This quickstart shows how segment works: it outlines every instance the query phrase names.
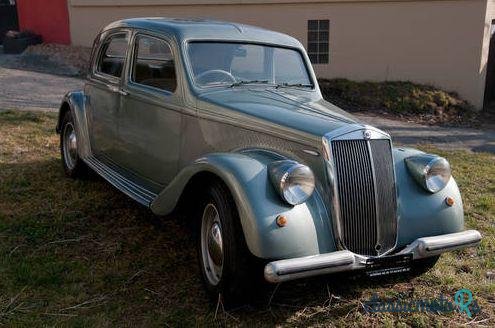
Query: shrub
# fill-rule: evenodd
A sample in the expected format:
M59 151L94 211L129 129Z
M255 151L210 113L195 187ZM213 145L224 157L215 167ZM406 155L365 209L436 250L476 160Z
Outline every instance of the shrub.
M383 110L397 114L423 114L439 116L446 114L460 115L464 113L472 112L473 108L468 102L460 98L456 93L443 91L432 86L417 84L410 82L392 81L394 82L357 82L344 79L339 79L327 80L323 79L319 81L321 90L326 99L352 111L373 110Z

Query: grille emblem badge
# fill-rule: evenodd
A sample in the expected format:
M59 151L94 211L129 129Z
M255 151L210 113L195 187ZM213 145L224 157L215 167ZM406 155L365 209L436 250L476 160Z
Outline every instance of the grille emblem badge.
M363 136L365 140L370 140L371 138L371 131L367 130L364 130L363 132Z

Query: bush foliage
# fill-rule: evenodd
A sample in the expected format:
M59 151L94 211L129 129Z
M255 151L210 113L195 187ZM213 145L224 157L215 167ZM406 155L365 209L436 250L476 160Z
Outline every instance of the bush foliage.
M357 82L344 79L335 79L331 80L320 80L320 88L325 98L343 107L347 110L355 111L366 110L385 110L392 113L399 114L427 114L432 115L455 114L459 114L471 112L474 108L468 102L460 98L456 93L443 91L432 86L417 84L410 82L393 81L381 82Z

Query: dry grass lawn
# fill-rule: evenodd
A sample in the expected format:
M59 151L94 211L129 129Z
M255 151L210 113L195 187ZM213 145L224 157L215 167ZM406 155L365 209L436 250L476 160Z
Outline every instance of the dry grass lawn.
M194 244L186 228L174 217L158 218L97 177L76 181L65 178L59 158L58 137L54 132L56 115L25 112L0 112L0 323L9 326L171 326L223 325L228 326L412 326L419 327L464 325L470 323L490 327L495 326L495 278L486 276L488 272L495 272L495 155L463 152L438 152L449 159L464 197L467 227L481 230L484 236L482 244L476 249L444 255L434 269L422 276L409 281L394 279L379 282L353 278L331 276L279 285L267 307L247 306L226 312L207 301L200 282ZM450 298L461 288L470 288L482 311L472 319L458 313L367 314L362 305L375 292L381 297L397 297L431 298L443 294Z

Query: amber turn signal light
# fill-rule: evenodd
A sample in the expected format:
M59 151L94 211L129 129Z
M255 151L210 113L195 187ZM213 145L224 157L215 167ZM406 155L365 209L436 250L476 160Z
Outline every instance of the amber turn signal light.
M451 197L446 197L445 199L445 203L450 207L451 207L455 204L455 200Z
M278 217L277 215L276 222L279 227L284 227L287 223L287 218L285 216L281 215L279 215Z

